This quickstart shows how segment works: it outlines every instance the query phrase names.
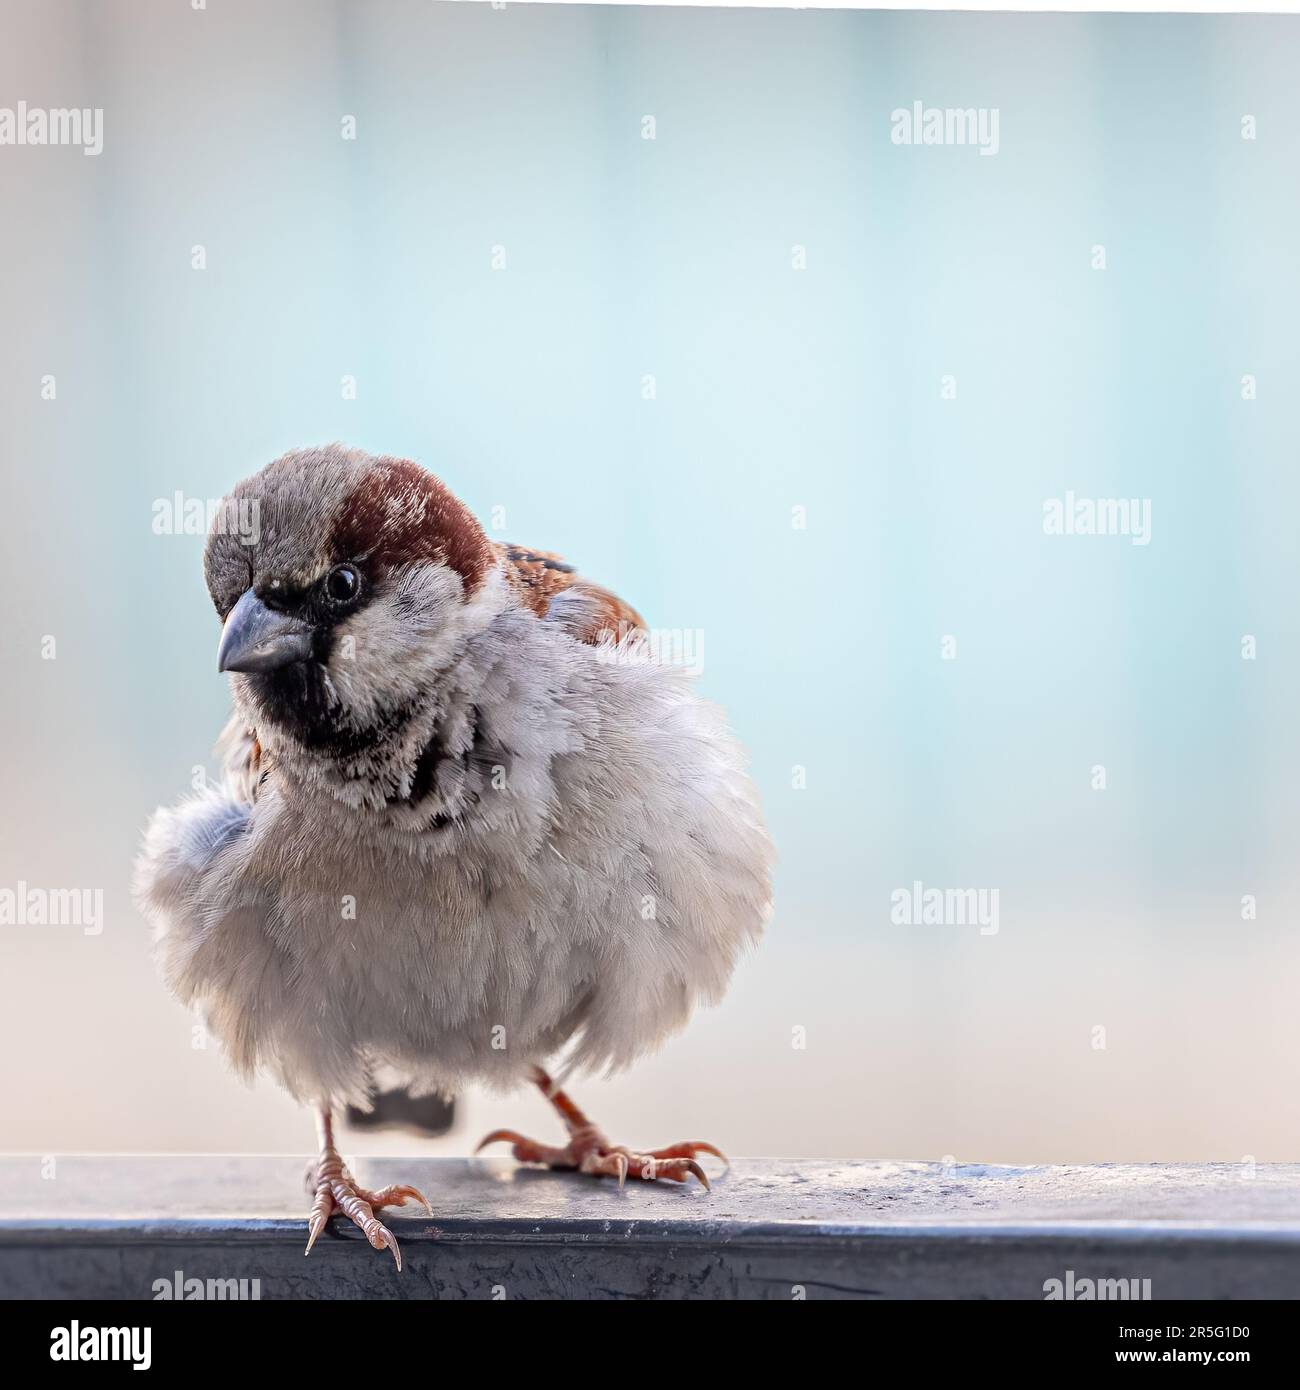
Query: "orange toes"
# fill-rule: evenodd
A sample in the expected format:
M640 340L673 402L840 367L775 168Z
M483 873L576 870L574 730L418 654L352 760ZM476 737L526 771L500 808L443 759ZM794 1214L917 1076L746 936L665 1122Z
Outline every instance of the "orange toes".
M498 1142L508 1142L514 1145L526 1144L531 1142L517 1132L505 1129L499 1129L491 1132L480 1141L474 1150L475 1156L489 1145Z
M637 1158L637 1176L645 1180L665 1180L684 1183L692 1176L698 1180L706 1191L710 1191L710 1183L701 1165L690 1157L661 1157L651 1153Z
M580 1171L589 1175L617 1177L620 1189L625 1185L631 1166L629 1154L619 1149L607 1150L599 1150L593 1149L584 1154L579 1165Z
M485 1137L474 1150L476 1154L493 1142L509 1142L512 1146L512 1154L516 1160L526 1163L536 1163L559 1169L571 1169L579 1166L579 1161L569 1148L560 1148L544 1145L512 1130L495 1130Z
M603 1133L540 1068L533 1067L532 1079L561 1117L569 1134L569 1142L561 1148L544 1145L512 1130L498 1129L486 1136L477 1147L476 1153L494 1142L510 1142L514 1157L521 1162L542 1164L555 1169L574 1169L591 1176L615 1176L622 1188L630 1175L649 1181L660 1179L686 1184L693 1177L709 1192L709 1180L696 1155L709 1153L730 1167L726 1154L710 1143L692 1140L645 1152L636 1152L622 1145L612 1145Z
M432 1207L425 1196L418 1188L408 1185L391 1185L375 1192L358 1189L358 1196L375 1210L391 1206L400 1206L409 1202L423 1206L429 1215L433 1215Z
M660 1159L692 1158L701 1153L706 1153L718 1158L729 1168L730 1162L726 1154L712 1144L701 1141L689 1141L649 1151L649 1156Z

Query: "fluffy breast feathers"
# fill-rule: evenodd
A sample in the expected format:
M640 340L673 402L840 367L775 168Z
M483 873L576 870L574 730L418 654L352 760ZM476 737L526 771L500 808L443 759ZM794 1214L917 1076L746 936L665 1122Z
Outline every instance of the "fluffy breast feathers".
M270 560L284 572L309 574L313 534L404 575L416 550L460 575L437 601L454 617L452 590L481 607L446 650L422 687L377 730L369 764L391 775L360 796L346 764L333 780L320 774L321 752L253 726L246 705L223 734L224 782L153 816L136 869L136 899L154 927L160 966L176 996L203 1013L238 1071L270 1073L304 1102L363 1101L377 1069L416 1089L454 1091L470 1081L509 1085L558 1053L581 1069L619 1069L685 1025L697 1004L719 1000L742 949L757 937L770 912L773 853L744 754L719 709L698 695L686 671L654 661L639 613L552 553L488 541L448 491L403 464L329 452L280 461L279 485L306 488L331 475L355 508L363 535L338 537L339 503L313 502L306 543L288 533L289 510L268 508ZM220 613L257 566L229 545L209 550L209 585ZM400 492L363 491L376 467ZM407 612L405 589L389 621Z

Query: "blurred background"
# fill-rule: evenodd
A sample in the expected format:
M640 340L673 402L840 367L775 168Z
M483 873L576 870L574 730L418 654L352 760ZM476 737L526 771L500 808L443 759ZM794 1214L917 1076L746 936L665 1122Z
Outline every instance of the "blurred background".
M1300 20L1280 18L890 14L377 2L5 3L0 8L0 106L103 108L103 150L0 146L0 459L4 483L0 887L102 888L104 929L0 924L0 1149L37 1151L312 1151L312 1119L270 1085L244 1087L158 982L127 885L140 832L153 807L187 792L229 710L197 536L155 530L175 498L209 500L286 448L333 439L420 460L508 539L559 551L637 605L654 627L703 633L703 690L725 704L748 747L781 858L775 920L723 1005L630 1074L576 1092L614 1137L636 1145L705 1136L735 1153L1007 1161L1294 1159L1300 1131L1300 881L1294 844L1300 781L1296 382L1300 301ZM463 1153L498 1123L547 1137L556 1126L538 1098L467 1094L445 1139L365 1135L364 1150ZM914 104L999 111L999 152L893 144L890 112ZM1044 534L1043 502L1066 494L1150 500L1150 541ZM891 893L914 884L999 890L998 930L891 922Z

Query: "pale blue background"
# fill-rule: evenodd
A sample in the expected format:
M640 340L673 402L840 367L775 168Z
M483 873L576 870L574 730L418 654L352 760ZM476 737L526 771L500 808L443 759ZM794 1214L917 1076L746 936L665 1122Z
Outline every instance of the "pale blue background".
M0 431L7 504L0 569L6 717L0 880L105 887L109 924L98 940L45 928L0 932L0 1028L31 1063L6 1081L11 1147L307 1147L309 1125L271 1091L241 1092L157 985L125 885L148 810L184 790L226 713L196 539L152 534L154 498L216 495L286 447L336 438L428 464L484 517L503 505L510 539L558 550L635 603L655 627L704 629L706 691L726 704L749 747L781 856L777 921L725 1007L636 1073L594 1093L607 1127L661 1143L699 1130L740 1151L1023 1160L1293 1157L1298 1133L1296 595L1300 25L1290 19L901 15L216 1L202 14L180 4L4 5L0 102L105 107L105 153L0 148ZM913 880L1001 889L1001 932L890 926L889 893ZM1044 537L1041 502L1065 492L1152 499L1153 542ZM999 108L1001 152L892 146L889 111L914 102ZM487 1123L522 1120L519 1102L471 1100L460 1149ZM43 373L58 375L58 401L39 400Z

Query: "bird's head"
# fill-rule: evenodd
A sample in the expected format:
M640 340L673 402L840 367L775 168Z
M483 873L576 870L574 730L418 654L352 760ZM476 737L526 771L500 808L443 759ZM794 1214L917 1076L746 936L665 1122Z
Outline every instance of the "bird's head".
M461 650L467 638L492 618L494 550L475 518L437 479L414 463L334 446L288 453L236 486L219 511L207 541L204 577L223 627L217 655L218 670L234 673L235 695L259 721L302 745L326 752L360 752L399 724Z

